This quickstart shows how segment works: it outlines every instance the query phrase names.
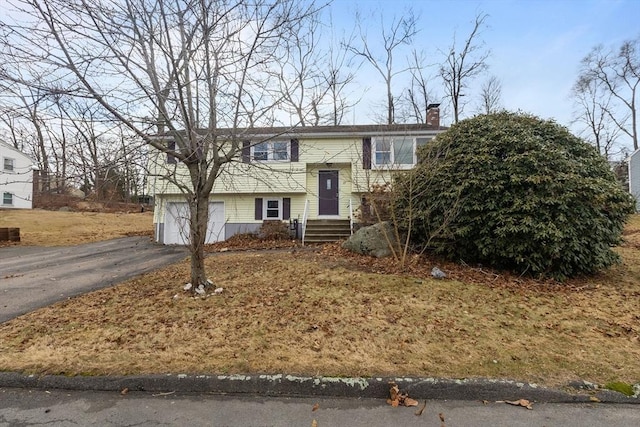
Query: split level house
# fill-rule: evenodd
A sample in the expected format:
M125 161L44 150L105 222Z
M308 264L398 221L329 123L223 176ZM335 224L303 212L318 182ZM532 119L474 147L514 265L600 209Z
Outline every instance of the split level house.
M256 232L265 221L281 221L288 224L297 237L307 242L331 241L347 236L351 233L363 200L375 184L391 183L393 174L413 168L417 161L415 149L427 143L445 129L439 126L439 111L437 105L432 105L428 112L427 124L328 126L285 128L252 128L242 132L242 148L234 162L227 163L219 174L209 199L209 220L206 239L207 243L222 241L238 233ZM165 244L184 244L188 242L188 209L185 197L176 185L162 176L169 171L174 176L182 176L188 181L187 169L172 156L158 152L151 159L151 170L148 180L148 190L155 200L154 220L155 240ZM167 139L168 147L175 148L175 142Z
M33 182L34 164L31 158L11 145L0 140L0 209L5 208L28 209L32 209L33 191Z

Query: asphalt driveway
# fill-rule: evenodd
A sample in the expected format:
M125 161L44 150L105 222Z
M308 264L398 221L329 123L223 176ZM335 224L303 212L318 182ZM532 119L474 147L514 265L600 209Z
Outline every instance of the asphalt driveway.
M11 319L28 312L74 296L113 285L136 276L184 259L188 254L184 247L165 246L153 243L149 237L126 237L111 240L68 247L31 247L13 246L0 248L0 323Z

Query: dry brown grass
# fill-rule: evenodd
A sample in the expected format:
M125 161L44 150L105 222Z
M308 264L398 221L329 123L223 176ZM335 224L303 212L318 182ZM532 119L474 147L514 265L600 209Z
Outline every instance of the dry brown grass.
M0 325L0 369L40 373L89 374L180 373L252 373L256 372L354 376L403 375L458 377L502 377L556 386L578 378L600 383L614 380L640 382L640 218L635 216L626 231L627 242L619 249L625 263L597 277L578 279L561 285L437 262L452 278L436 282L428 276L434 261L417 257L399 274L389 260L376 260L350 255L333 246L319 252L295 250L277 253L223 253L207 258L208 270L223 293L196 300L181 289L189 270L185 262L125 283L52 306Z
M62 246L92 242L132 235L152 235L152 212L140 213L109 213L87 212L65 212L36 209L32 210L12 210L0 209L0 227L15 227L20 228L21 244L26 245L51 246Z

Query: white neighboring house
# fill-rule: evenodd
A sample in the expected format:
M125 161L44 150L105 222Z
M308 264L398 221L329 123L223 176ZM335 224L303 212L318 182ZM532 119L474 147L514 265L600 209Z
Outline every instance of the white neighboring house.
M636 210L640 212L640 150L636 150L630 155L628 164L629 182L629 190L631 194L636 200Z
M0 209L5 208L28 209L32 209L33 189L33 178L34 164L32 159L28 156L7 143L0 141Z

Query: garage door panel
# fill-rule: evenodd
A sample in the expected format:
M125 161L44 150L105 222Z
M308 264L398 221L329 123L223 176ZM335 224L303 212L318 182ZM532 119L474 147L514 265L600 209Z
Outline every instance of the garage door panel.
M164 240L165 244L170 244L187 245L189 241L189 220L190 212L187 203L183 202L171 202L166 205ZM209 205L209 218L205 242L210 243L225 240L225 227L224 202L211 202Z

